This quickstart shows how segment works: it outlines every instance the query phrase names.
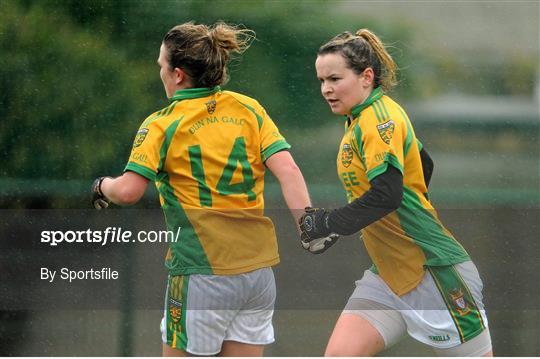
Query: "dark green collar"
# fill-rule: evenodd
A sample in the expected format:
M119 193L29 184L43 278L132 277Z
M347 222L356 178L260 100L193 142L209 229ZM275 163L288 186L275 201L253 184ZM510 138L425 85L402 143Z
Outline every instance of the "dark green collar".
M371 93L365 101L360 104L353 107L351 111L351 115L353 120L360 115L361 112L366 108L371 105L382 97L384 93L381 87L376 87Z
M169 100L172 101L177 101L186 99L190 99L206 97L211 95L221 90L220 86L216 86L212 88L192 88L177 90L174 94Z

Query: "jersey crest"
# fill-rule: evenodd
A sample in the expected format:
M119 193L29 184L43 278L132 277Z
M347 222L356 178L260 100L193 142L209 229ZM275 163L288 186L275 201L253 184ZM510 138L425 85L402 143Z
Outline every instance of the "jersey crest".
M392 120L387 121L387 122L380 124L377 125L377 129L379 134L381 138L386 144L390 144L390 142L393 136L394 130L394 121Z
M205 103L207 110L207 111L209 114L213 114L215 112L216 108L216 104L217 104L215 99L212 99Z
M169 301L169 311L170 317L171 319L174 324L178 324L180 322L182 311L182 302L170 298Z
M142 144L145 139L147 135L149 130L146 128L141 128L137 133L134 142L133 147L138 147Z
M341 154L341 161L343 166L347 168L351 165L353 158L353 151L350 145L351 144L345 143L343 146Z

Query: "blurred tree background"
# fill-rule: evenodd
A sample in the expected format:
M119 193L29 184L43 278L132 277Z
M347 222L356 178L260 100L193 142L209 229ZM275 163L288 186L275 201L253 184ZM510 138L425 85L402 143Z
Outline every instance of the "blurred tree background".
M457 50L446 43L460 39L441 38L429 47L423 46L426 24L420 19L416 22L404 14L402 19L389 21L383 16L369 16L369 5L328 1L163 1L54 1L12 0L0 2L0 150L5 160L1 170L3 197L11 206L32 207L85 207L77 196L94 177L107 173L120 173L128 156L132 139L139 124L149 114L167 103L160 81L156 61L163 33L176 24L193 20L200 23L212 23L220 19L256 30L257 40L245 54L231 64L231 80L225 88L254 96L265 106L294 147L300 163L319 159L320 166L305 166L306 176L318 184L335 183L333 160L341 129L340 120L331 114L320 95L314 69L315 52L320 45L339 32L365 27L372 29L387 43L400 68L400 83L393 96L406 104L423 102L448 93L458 93L464 96L494 96L531 97L538 77L538 57L530 56L530 52L511 51L504 55L478 46ZM330 148L313 156L310 149L317 145ZM437 152L439 140L427 143ZM416 131L423 135L421 122ZM34 199L46 197L45 203ZM531 148L538 152L538 143Z

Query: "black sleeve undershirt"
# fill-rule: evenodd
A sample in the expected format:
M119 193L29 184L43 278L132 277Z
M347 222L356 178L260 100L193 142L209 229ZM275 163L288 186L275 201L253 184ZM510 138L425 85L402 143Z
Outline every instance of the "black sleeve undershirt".
M429 187L429 185L433 172L434 165L433 161L427 152L423 147L420 153L420 154L424 176L426 187Z
M400 171L389 164L387 170L383 173L370 181L371 188L360 197L356 199L348 205L332 211L329 215L328 221L329 229L333 232L342 235L348 235L353 234L372 223L382 218L395 210L400 206L403 196L403 177ZM426 187L428 187L432 176L434 165L431 158L424 148L420 153Z
M370 181L371 188L360 197L344 207L331 211L328 218L328 225L330 230L334 233L342 235L349 235L357 232L361 229L378 220L397 209L400 205L403 197L403 177L400 171L389 164L387 170Z

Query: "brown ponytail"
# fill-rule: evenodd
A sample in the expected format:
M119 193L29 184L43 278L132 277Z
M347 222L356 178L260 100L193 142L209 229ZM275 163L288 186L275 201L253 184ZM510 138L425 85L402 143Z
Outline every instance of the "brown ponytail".
M194 87L212 87L225 84L228 80L227 67L232 53L241 54L248 48L255 37L254 32L248 29L238 27L219 22L210 27L201 24L195 25L192 21L174 27L165 35L163 42L168 51L168 61L171 68L181 68L189 77Z
M379 60L382 64L382 72L380 78L380 83L384 90L389 90L397 84L396 75L397 70L397 66L392 58L379 38L373 33L367 29L361 29L356 32L356 35L364 39L370 44L372 49L375 53Z
M335 37L319 48L317 55L322 55L330 53L340 53L346 60L349 67L358 74L361 74L366 68L371 67L375 75L374 81L376 86L381 86L385 92L389 92L397 83L396 77L397 67L392 58L387 51L384 45L378 37L368 29L359 29L354 36L349 32L345 32Z

